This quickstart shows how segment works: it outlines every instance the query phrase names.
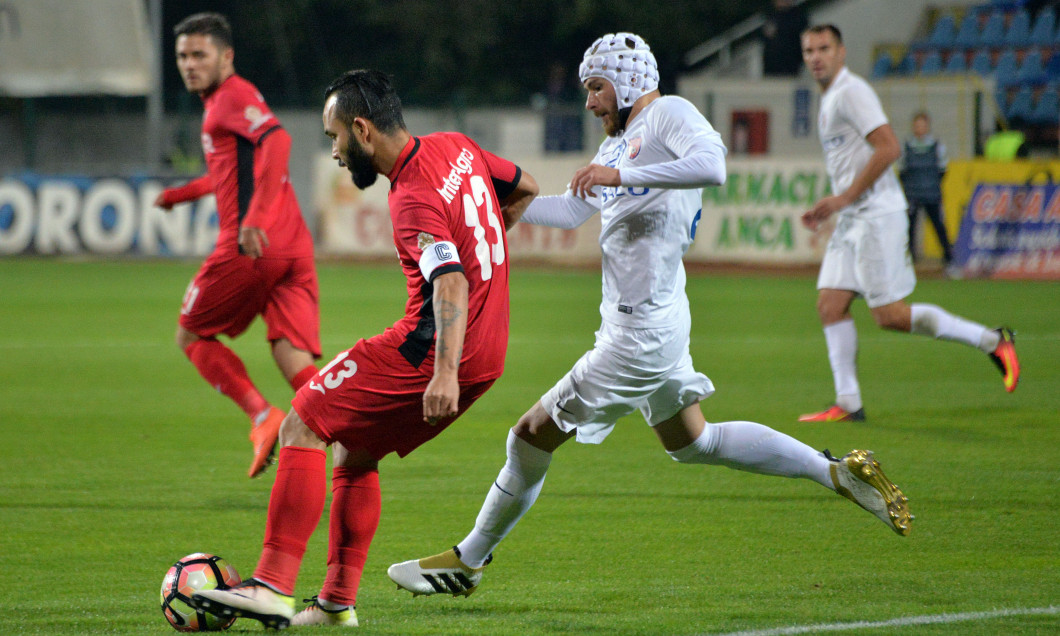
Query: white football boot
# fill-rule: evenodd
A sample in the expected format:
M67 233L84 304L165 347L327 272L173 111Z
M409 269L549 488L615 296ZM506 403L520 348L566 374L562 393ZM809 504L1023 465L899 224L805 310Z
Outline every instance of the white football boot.
M355 607L349 607L339 610L327 610L320 605L317 596L304 601L310 604L295 615L290 622L292 626L315 625L333 625L349 627L359 627Z
M234 587L224 590L214 589L196 591L191 598L192 604L197 608L223 618L238 617L254 619L261 622L266 628L283 629L287 627L295 613L293 597L276 592L256 579L250 578Z
M437 555L417 560L412 560L392 565L388 569L387 574L400 588L412 592L414 596L422 595L445 594L469 596L476 590L481 580L485 565L492 561L492 555L481 568L470 568L461 562L456 547Z
M905 536L910 534L912 521L915 517L909 513L908 501L899 488L885 476L871 451L853 450L842 458L831 463L830 468L831 479L837 493L845 497L876 516L900 535Z

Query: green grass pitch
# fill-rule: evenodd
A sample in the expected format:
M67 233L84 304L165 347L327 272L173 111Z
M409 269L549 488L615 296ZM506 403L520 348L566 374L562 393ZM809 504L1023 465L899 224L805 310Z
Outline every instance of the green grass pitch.
M899 538L869 514L811 482L753 475L716 467L678 465L667 457L639 415L626 418L601 447L568 444L557 452L539 502L499 549L479 591L470 598L414 598L396 590L384 573L389 563L442 551L463 538L504 459L505 431L594 341L600 290L598 272L513 268L512 334L505 376L460 422L403 461L390 456L381 463L383 515L360 590L358 608L364 634L708 634L969 613L973 620L860 629L857 634L1057 634L1060 622L1060 287L1057 283L922 280L912 298L991 325L1003 322L1015 328L1024 377L1011 396L986 356L962 346L876 330L863 303L857 303L861 377L869 421L863 424L798 425L796 415L828 405L833 393L811 276L691 274L687 285L693 308L692 356L718 389L703 405L708 421L756 420L838 455L856 447L874 449L888 475L906 491L917 519L911 537ZM244 477L251 452L243 413L204 383L172 342L180 299L198 264L149 261L93 262L9 258L0 268L0 634L172 634L158 608L158 590L165 571L177 559L196 550L220 554L248 577L257 561L274 470L254 482ZM404 282L396 265L320 265L324 359L391 324L403 310ZM291 394L269 357L260 321L233 346L268 399L286 408ZM325 572L326 516L309 545L297 589L298 598L315 594ZM259 632L257 622L238 621L232 632Z

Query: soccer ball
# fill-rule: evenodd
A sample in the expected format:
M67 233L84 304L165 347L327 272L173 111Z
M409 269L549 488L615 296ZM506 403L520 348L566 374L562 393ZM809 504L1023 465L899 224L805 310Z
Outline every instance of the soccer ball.
M226 589L239 583L241 579L235 569L221 557L205 553L195 553L178 560L166 573L161 586L161 608L168 622L178 631L184 632L205 631L217 631L227 629L235 622L235 618L222 618L196 609L191 603L191 595L197 591L217 588Z

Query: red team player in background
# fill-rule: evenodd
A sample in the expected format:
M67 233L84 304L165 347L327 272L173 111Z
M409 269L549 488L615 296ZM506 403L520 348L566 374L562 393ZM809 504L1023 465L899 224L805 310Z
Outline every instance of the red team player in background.
M177 64L188 92L199 93L204 103L202 142L208 173L182 187L163 190L155 204L164 208L215 193L220 226L216 246L188 287L181 310L176 341L205 380L241 407L250 418L254 456L248 473L251 478L261 474L270 462L285 412L270 405L253 384L241 359L215 337L221 333L233 338L244 332L257 315L263 315L273 356L283 375L296 391L317 372L313 361L320 356L318 292L311 236L304 222L287 172L291 140L253 85L234 73L232 33L226 18L216 13L200 13L188 17L175 27Z
M332 139L332 156L349 169L356 187L368 188L381 173L390 180L389 205L395 246L407 281L408 298L404 316L388 329L342 353L299 390L281 429L278 467L268 511L263 550L253 577L234 589L199 591L192 599L197 606L217 615L249 617L275 628L297 625L356 625L355 596L380 513L378 461L392 451L402 457L440 433L484 393L502 373L508 338L509 314L508 257L505 230L513 225L537 193L535 180L512 163L483 150L471 139L459 133L437 133L415 138L406 130L398 97L385 73L361 70L347 73L328 86L323 116L325 133ZM324 509L326 491L325 448L335 442L327 576L319 595L295 616L293 593L303 553Z

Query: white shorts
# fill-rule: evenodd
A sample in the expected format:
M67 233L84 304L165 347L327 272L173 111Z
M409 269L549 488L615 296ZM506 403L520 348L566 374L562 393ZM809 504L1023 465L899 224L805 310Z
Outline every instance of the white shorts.
M594 348L583 355L563 378L541 398L541 404L561 430L568 432L576 429L576 440L583 443L600 443L612 430L617 420L639 409L648 423L654 426L714 393L714 388L708 377L694 370L689 350L690 320L676 328L654 329L633 329L604 322L597 332Z
M837 289L854 291L863 297L870 308L880 307L906 298L915 288L916 278L908 248L908 217L904 209L865 218L861 216L843 214L838 217L836 227L826 247L817 283L817 289Z

